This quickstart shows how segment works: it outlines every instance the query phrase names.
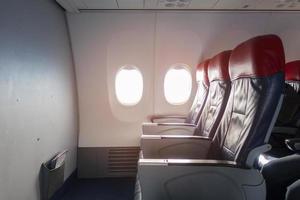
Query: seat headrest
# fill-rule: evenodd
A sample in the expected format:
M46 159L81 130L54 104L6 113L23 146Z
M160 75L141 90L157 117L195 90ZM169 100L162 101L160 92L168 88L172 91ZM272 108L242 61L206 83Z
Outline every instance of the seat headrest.
M210 82L218 80L230 80L228 68L229 64L229 59L231 54L231 50L227 50L229 51L224 51L211 58L208 65L208 78Z
M290 62L285 65L285 80L290 81L300 81L300 60L298 60Z
M197 82L202 82L207 86L209 85L208 74L207 70L208 70L209 59L208 59L204 61L197 66L196 79Z
M285 57L284 50L281 39L275 35L264 35L255 37L244 42L237 46L232 52L229 63L229 71L231 79L232 80L243 77L262 77L271 75L283 70L285 63Z

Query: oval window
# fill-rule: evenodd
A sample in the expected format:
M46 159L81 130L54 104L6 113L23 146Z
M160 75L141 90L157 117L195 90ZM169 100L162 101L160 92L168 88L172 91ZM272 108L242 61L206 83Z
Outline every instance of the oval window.
M138 104L142 97L143 91L143 78L141 73L138 69L137 67L131 65L127 65L122 67L121 67L119 71L117 72L115 82L115 88L116 96L119 102L123 105L128 106L132 106Z
M164 94L167 101L169 103L173 105L180 105L186 103L189 99L191 93L192 87L192 79L190 71L188 70L188 66L184 64L178 64L171 66L171 67L167 72L164 79Z

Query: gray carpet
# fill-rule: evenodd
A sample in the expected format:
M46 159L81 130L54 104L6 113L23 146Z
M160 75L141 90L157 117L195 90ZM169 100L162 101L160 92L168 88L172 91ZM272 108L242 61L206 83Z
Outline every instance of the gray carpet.
M53 199L57 200L133 200L134 196L134 192L135 178L103 178L101 179L74 179L64 191L62 195Z

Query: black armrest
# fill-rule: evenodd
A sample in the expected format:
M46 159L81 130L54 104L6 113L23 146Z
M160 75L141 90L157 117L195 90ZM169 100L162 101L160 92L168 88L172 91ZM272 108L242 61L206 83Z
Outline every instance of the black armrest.
M298 131L299 133L299 128L295 127L279 126L275 126L272 131L272 134L276 134L284 136L293 136L297 135Z
M293 151L296 152L300 152L300 138L296 138L292 139L286 139L285 142L288 148Z

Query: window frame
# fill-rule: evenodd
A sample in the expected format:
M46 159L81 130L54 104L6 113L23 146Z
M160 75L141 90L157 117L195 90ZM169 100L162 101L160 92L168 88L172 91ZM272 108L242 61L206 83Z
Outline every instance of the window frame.
M138 105L141 101L143 97L144 91L144 78L142 73L140 69L135 65L129 64L125 64L127 65L123 65L120 67L119 68L115 75L114 86L114 92L118 103L122 106L126 107L130 107ZM137 101L133 103L129 103L123 102L118 94L120 94L117 91L117 79L118 75L123 71L121 70L127 70L125 69L134 70L141 76L138 78L141 78L141 90L140 95Z
M192 94L193 86L193 80L191 68L190 66L184 63L175 63L177 64L172 64L166 71L164 76L163 87L164 98L168 104L172 105L173 106L178 106L186 104L190 99ZM166 93L166 79L168 72L173 69L175 69L178 68L181 70L185 70L189 75L190 80L189 81L190 86L188 94L189 92L189 94L185 101L179 102L179 103L168 101L171 100L167 98Z

